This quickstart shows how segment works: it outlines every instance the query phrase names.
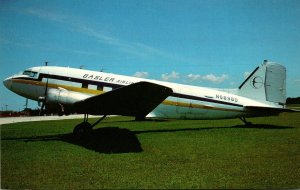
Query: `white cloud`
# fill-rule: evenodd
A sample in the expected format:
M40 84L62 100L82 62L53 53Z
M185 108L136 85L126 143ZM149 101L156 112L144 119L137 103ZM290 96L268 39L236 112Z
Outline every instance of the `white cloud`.
M297 80L293 80L295 81L293 82L300 83L300 79L295 79Z
M225 81L227 78L228 80L228 75L223 74L220 76L216 76L213 74L207 74L209 75L202 76L202 80L208 81L216 83L221 83Z
M294 82L295 86L300 86L300 79L295 79Z
M178 73L174 71L171 72L173 73L167 74L169 73L163 74L161 76L162 80L166 81L175 80L173 79L178 79L179 77L179 73Z
M84 19L76 16L60 14L56 12L54 12L32 8L28 8L30 9L25 10L25 13L38 17L42 19L59 23L63 24L71 30L78 32L84 35L89 36L93 38L100 43L109 45L123 52L134 55L142 57L149 56L161 56L168 57L169 55L163 51L159 49L152 47L142 43L134 42L130 42L119 39L113 36L108 35L104 32L96 29L95 27L87 25Z
M149 74L148 72L137 72L132 76L140 78L146 78L150 75Z
M200 81L207 81L215 83L221 83L225 81L225 80L229 78L228 75L224 74L220 75L222 76L217 76L213 74L203 75L204 76L197 74L189 74L188 73L187 78L189 82Z
M68 16L61 14L54 13L46 10L37 9L33 8L29 8L25 10L25 13L37 16L38 17L43 19L50 20L58 22L67 22Z
M0 38L0 43L3 44L1 43L9 44L17 46L26 48L30 48L35 46L34 44L21 41L15 42L17 41L12 41L5 39Z
M187 77L191 83L192 82L197 80L201 80L201 75L197 74L188 74Z
M109 45L123 52L141 57L149 56L153 55L158 56L163 56L167 58L168 54L159 49L141 43L124 41L124 40L108 35L101 31L95 29L89 26L87 26L83 23L75 25L74 26L75 30L85 35L95 38L100 43Z

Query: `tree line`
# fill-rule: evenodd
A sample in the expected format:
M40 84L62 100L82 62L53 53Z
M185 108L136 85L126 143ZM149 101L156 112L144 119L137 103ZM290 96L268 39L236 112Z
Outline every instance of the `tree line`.
M289 97L286 99L286 104L300 104L300 97L293 98Z

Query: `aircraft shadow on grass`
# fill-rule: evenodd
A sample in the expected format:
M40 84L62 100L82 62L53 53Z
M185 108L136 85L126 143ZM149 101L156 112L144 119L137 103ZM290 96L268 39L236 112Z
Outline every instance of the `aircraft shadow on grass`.
M135 133L127 129L120 128L116 127L104 127L93 130L93 132L80 139L75 137L72 133L67 134L53 135L35 136L31 137L9 138L2 138L2 140L17 140L27 142L32 142L41 141L45 142L50 141L61 141L69 143L83 147L87 149L95 151L101 153L109 153L107 154L116 153L135 153L142 152L143 150L139 141Z
M166 133L173 132L196 131L212 130L223 129L244 128L265 129L290 129L295 127L281 126L270 125L260 124L254 124L249 126L243 125L238 125L230 127L223 127L185 128L166 129L156 130L131 131L127 129L116 127L104 127L96 129L90 134L81 139L75 138L72 133L59 135L55 135L35 136L31 137L11 138L6 138L1 140L20 140L25 142L46 141L61 141L69 143L83 147L87 149L95 151L101 153L106 153L110 154L115 153L138 153L143 151L141 144L137 137L138 134L151 133Z
M127 129L115 127L105 127L99 128L94 130L89 134L83 138L79 139L75 138L73 134L69 134L63 135L61 139L62 141L85 147L86 148L101 153L135 153L142 152L143 150L139 141L135 133Z
M184 128L170 129L154 130L150 130L138 131L134 132L135 134L150 133L155 133L172 132L190 131L195 131L210 130L225 129L240 128L244 128L261 129L288 129L293 128L295 127L284 126L280 126L261 124L253 124L248 126L246 125L239 125L228 127L209 127L191 128Z

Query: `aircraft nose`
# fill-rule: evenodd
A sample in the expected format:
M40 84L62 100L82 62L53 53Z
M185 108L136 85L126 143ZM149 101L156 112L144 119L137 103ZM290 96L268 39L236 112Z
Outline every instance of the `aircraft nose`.
M6 88L11 89L12 83L12 78L10 77L8 78L6 78L3 82L4 86L6 86Z

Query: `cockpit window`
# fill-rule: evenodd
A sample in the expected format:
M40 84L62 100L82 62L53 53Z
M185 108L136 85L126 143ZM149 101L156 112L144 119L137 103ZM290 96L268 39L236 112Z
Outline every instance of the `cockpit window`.
M36 77L37 73L38 72L29 71L25 71L24 70L23 75L26 75L30 77Z

